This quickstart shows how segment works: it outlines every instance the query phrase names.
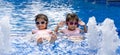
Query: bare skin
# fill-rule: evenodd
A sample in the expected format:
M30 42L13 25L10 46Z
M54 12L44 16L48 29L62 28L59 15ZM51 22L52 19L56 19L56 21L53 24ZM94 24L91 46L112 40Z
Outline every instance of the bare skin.
M60 27L63 27L66 22L65 21L61 21L60 24L59 22L54 31L55 32L57 33ZM85 23L83 21L79 20L78 24L79 24L84 27L84 30L83 30L86 34L87 30ZM71 30L73 30L77 27L75 26L74 26L68 25L68 29ZM61 30L60 32L62 32Z
M42 30L46 29L47 25L48 24L36 24L36 28L37 26L38 30ZM52 43L57 39L56 35L52 32L48 33L51 35L52 35L50 39L50 43ZM37 40L37 44L42 43L43 43L43 38L38 38ZM37 22L46 21L43 19L37 19ZM32 34L35 34L37 32L32 31Z
M63 25L67 23L64 21L60 21L62 22L58 23L57 27L55 28L54 32L58 33L59 28L65 26ZM78 41L83 40L83 37L80 36L78 37L79 36L76 36L72 37L68 38L70 37L66 37L72 41L75 41L76 43L76 39ZM85 23L83 21L79 20L78 23L80 25L84 27L84 30L78 30L81 32L85 32L86 34L87 30ZM68 25L68 30L73 31L77 28L77 25L70 25L68 22L67 27ZM61 30L60 31L61 33L65 33ZM72 21L70 22L74 22L76 21Z

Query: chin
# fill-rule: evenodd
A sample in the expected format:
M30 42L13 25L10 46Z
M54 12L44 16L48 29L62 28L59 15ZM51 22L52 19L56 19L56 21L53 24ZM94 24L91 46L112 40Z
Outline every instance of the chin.
M76 29L74 28L69 28L69 30L73 31L74 30Z

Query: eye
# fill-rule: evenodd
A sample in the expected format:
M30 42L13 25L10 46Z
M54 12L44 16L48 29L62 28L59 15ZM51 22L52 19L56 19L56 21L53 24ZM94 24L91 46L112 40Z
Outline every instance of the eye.
M41 24L45 24L47 22L45 21L41 21Z
M44 24L46 22L41 22L41 24Z
M36 22L37 25L41 23L37 22Z
M75 22L75 25L79 24L77 23L79 22Z

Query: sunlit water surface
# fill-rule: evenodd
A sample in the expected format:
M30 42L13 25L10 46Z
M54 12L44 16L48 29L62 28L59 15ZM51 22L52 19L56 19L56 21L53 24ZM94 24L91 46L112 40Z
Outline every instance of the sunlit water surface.
M0 3L0 40L0 55L119 55L120 53L119 43L120 43L119 37L117 31L116 33L117 28L115 27L114 20L113 20L110 18L105 18L104 21L100 22L97 22L96 19L97 19L94 15L87 18L88 22L87 22L83 19L86 23L88 27L88 33L84 34L84 37L87 39L80 41L82 42L75 43L67 39L63 38L61 38L65 36L58 35L58 39L55 42L55 43L50 44L49 42L45 42L42 44L36 45L36 42L31 39L34 36L31 34L31 30L36 28L35 25L34 20L34 16L40 13L46 14L48 16L49 20L48 28L52 30L54 30L54 29L58 22L66 20L65 19L65 15L68 13L74 12L78 13L83 11L81 11L75 10L73 6L69 3L65 2L68 4L63 3L59 4L60 1L52 1L48 2L40 1L30 1L19 3L19 4L1 0ZM90 10L93 12L95 11ZM65 28L64 26L63 28Z

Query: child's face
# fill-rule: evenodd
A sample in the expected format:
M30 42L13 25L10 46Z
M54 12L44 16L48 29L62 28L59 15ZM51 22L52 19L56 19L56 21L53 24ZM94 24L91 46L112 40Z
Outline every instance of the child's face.
M37 28L40 30L46 29L47 25L47 22L43 19L39 19L41 18L37 19L36 24Z
M68 28L68 29L72 31L76 29L78 24L79 23L75 20L72 20L67 22Z

